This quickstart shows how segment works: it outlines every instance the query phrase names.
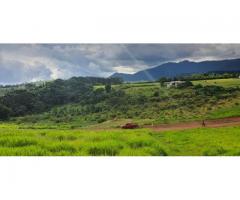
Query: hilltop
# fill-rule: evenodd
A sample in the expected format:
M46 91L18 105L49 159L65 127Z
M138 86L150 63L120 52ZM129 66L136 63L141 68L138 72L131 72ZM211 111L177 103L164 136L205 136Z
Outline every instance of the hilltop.
M226 60L212 61L194 62L186 60L181 62L170 62L148 69L137 72L134 74L115 73L110 77L117 77L121 78L126 82L150 81L155 81L163 77L171 78L176 77L189 75L194 74L200 74L213 72L217 73L234 72L240 72L240 59L230 59Z

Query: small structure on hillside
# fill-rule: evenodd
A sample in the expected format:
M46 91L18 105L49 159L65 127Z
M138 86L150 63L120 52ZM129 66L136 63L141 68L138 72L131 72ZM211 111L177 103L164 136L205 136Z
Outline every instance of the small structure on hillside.
M181 86L185 84L186 81L169 81L171 82L166 82L166 86L167 88L176 87L176 88Z

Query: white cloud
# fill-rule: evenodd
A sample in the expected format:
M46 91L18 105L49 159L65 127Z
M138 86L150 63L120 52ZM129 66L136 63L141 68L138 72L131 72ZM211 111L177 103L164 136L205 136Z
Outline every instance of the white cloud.
M136 69L133 68L128 66L117 66L112 68L117 72L121 73L125 73L132 74L136 72Z
M186 59L198 61L205 60L211 60L231 58L240 58L240 44L0 44L0 83L11 83L11 84L36 80L44 80L60 78L68 78L74 76L108 76L114 72L131 73L170 61L178 61Z

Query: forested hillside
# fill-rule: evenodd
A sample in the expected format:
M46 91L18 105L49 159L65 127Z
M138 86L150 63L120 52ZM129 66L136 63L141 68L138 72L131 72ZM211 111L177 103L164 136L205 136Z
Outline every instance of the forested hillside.
M0 112L2 113L0 117L2 119L6 119L9 117L15 117L27 115L32 114L38 114L47 111L56 106L71 103L78 103L87 104L91 102L91 99L94 99L97 94L98 96L98 90L96 93L93 89L93 86L98 85L106 85L107 88L112 84L119 84L122 82L117 78L110 78L106 79L102 78L88 77L85 78L81 77L74 77L67 80L63 80L59 79L54 81L48 82L39 86L34 84L21 85L21 87L14 86L2 87L7 91L0 98Z

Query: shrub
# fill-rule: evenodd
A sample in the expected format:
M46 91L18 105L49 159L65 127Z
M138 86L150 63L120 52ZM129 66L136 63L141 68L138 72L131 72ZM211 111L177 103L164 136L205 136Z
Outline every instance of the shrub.
M185 88L193 86L192 82L187 80L188 81L186 81L178 86L178 88Z
M159 91L155 91L153 95L155 97L159 97Z
M106 121L106 118L102 117L101 117L98 119L97 120L98 123L102 123Z

